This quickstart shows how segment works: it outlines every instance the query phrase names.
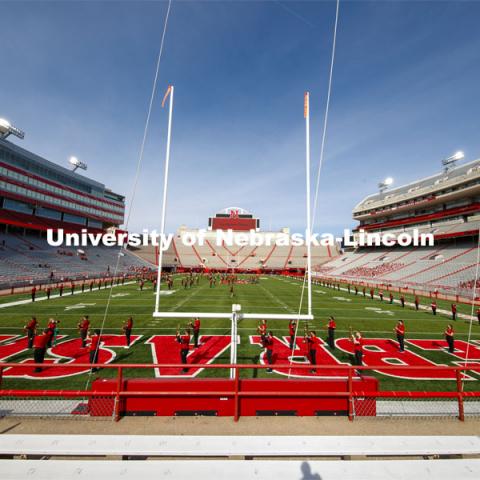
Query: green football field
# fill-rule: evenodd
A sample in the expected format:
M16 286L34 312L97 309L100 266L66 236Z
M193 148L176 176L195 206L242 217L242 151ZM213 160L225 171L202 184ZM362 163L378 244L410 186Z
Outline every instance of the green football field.
M72 295L65 289L63 297L41 300L45 293L39 292L36 303L6 304L30 299L30 295L2 297L0 301L0 334L23 334L23 326L31 315L35 315L43 328L50 316L61 320L59 334L78 338L77 324L83 315L89 314L92 328L103 328L103 333L119 333L127 316L132 315L135 321L133 334L144 336L129 349L116 349L115 363L153 363L151 346L144 343L151 335L174 335L178 326L183 327L188 321L152 318L155 296L150 282L146 282L142 292L135 282L112 288L108 313L104 316L111 289L104 289ZM316 319L307 326L316 330L318 336L325 339L328 316L334 314L337 324L336 338L348 336L350 327L360 330L366 338L394 338L393 329L398 320L404 320L407 331L406 338L429 339L443 339L443 332L451 316L439 313L435 318L430 311L415 311L410 305L402 309L400 305L382 302L351 293L313 285L313 312ZM181 276L177 274L172 292L161 296L161 310L183 312L231 312L232 304L241 304L243 312L285 313L298 314L302 289L302 281L278 276L261 276L258 284L236 284L233 299L228 285L218 285L211 289L207 278L201 278L199 284L187 289L181 287ZM2 388L83 388L95 377L113 377L116 371L105 369L94 376L83 374L62 379L36 380L3 378ZM412 381L376 374L379 379L381 390L451 390L455 388L455 381ZM249 336L256 334L257 321L243 319L239 324L240 343L238 349L238 364L259 364L260 347L249 343ZM202 318L202 334L230 335L230 320ZM444 352L424 351L407 344L408 349L436 363L447 365L459 360ZM288 336L288 320L270 320L268 328L277 337ZM470 324L461 318L454 324L457 340L467 339ZM125 371L125 377L154 377L153 369ZM478 390L480 386L480 375L472 372L473 381L465 382L465 390ZM242 373L244 377L277 377L260 370L249 370ZM228 376L228 370L204 370L199 376ZM351 356L337 349L332 354L341 362L352 362ZM20 362L33 357L29 351L13 356L9 361ZM472 326L471 340L480 340L480 327L476 321ZM214 363L230 363L230 352L227 348ZM300 323L298 333L303 336L304 324ZM449 308L449 304L439 302L439 308ZM306 289L301 312L305 313ZM421 300L424 305L429 303L426 298ZM176 363L179 358L171 358ZM458 310L468 311L467 307Z

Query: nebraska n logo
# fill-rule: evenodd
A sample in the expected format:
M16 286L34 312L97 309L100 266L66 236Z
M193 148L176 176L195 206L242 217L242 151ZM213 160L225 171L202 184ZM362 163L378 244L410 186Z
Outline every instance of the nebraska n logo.
M230 210L230 218L233 219L238 219L239 217L239 210L232 210L234 209Z

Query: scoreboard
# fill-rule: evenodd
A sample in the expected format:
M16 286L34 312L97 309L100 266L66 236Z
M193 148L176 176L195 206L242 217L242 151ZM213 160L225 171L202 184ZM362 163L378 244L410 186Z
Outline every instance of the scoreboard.
M257 231L260 227L260 220L254 217L254 216L243 209L235 207L229 207L216 214L214 217L210 217L208 224L209 230L220 230L247 231L253 230Z

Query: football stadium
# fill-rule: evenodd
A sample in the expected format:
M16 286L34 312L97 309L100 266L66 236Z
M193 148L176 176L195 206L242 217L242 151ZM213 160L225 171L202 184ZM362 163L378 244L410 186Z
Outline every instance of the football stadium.
M323 82L317 84L296 78L289 119L299 132L295 140L277 139L277 161L260 145L262 160L240 160L241 155L208 159L219 147L207 136L202 146L212 148L206 163L188 162L190 126L185 115L201 107L185 90L199 88L176 74L167 54L183 55L181 47L169 44L170 30L204 10L231 22L251 9L250 2L146 2L134 15L139 27L146 21L156 33L154 78L140 82L150 96L134 146L108 145L118 163L68 155L68 161L59 161L59 156L81 144L69 118L57 127L65 139L52 149L56 135L25 119L28 129L15 120L25 118L25 105L0 104L0 477L7 479L139 478L272 478L335 479L480 478L480 160L474 138L438 157L428 139L417 163L405 163L395 154L369 166L368 151L362 157L364 174L353 174L351 162L344 176L329 177L328 143L340 121L328 120L335 112L335 71L342 68L342 20L349 26L356 6L336 0L329 2L252 2L256 9L314 31L319 20L312 13L325 14ZM56 15L109 15L129 7L131 2L91 2L59 6L46 2L45 25ZM442 4L430 14L444 16L478 12L478 6ZM103 111L100 122L113 122L99 99L84 112ZM356 2L383 14L395 13L381 2ZM13 21L27 18L25 6L16 11L11 1ZM241 130L240 120L223 120L218 125ZM441 149L456 144L444 141L448 131L436 137ZM417 12L424 7L398 4L399 11ZM293 160L287 166L279 161L282 151ZM287 182L289 196L282 200L282 182ZM266 142L263 130L249 133ZM104 141L92 136L92 149ZM208 131L199 121L199 138ZM148 145L155 136L155 154ZM377 125L394 113L387 111ZM235 71L227 62L220 68Z

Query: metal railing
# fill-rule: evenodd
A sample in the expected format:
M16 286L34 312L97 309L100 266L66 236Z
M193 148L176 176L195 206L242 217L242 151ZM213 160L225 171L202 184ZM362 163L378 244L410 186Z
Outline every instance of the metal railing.
M0 363L0 411L4 417L14 402L25 401L44 399L57 399L58 403L50 407L44 402L40 408L32 408L32 415L55 415L54 408L61 409L60 415L65 415L66 410L63 401L70 399L79 401L94 398L105 399L105 416L110 416L117 422L122 416L122 401L128 398L149 397L165 398L170 397L228 397L233 399L233 417L236 422L240 417L240 403L242 398L250 397L263 398L316 398L320 399L337 398L347 399L348 409L348 417L351 421L358 416L406 417L411 416L454 416L463 421L466 416L480 416L480 391L465 391L463 373L474 367L450 366L405 366L401 365L389 366L361 366L339 365L334 367L336 374L335 379L345 380L345 388L337 391L296 391L288 390L289 379L284 378L281 389L275 391L247 390L242 389L241 373L248 370L281 369L310 370L313 366L308 364L249 365L241 364L187 364L188 368L212 370L234 370L235 375L226 388L205 391L194 388L198 380L189 378L191 389L185 390L124 390L125 372L136 369L181 369L183 364L71 364L66 363L52 364L28 364L29 369L40 365L43 369L68 368L98 368L107 371L116 370L116 377L109 377L116 387L105 391L97 390L93 386L91 390L39 389L13 389L3 388L6 381L4 374L9 368L18 367L19 363ZM441 390L437 391L377 391L359 390L354 381L371 372L380 370L388 375L389 370L413 370L449 371L453 374L450 381L456 382L452 391ZM370 399L375 402L384 402L379 412L377 407L369 411L360 400ZM317 365L315 370L319 373L331 371L333 367ZM300 377L297 372L295 380L299 379L322 382L314 377ZM29 416L29 407L23 404L20 409L22 415ZM421 402L421 408L414 408L408 402ZM338 371L345 371L345 377L338 377ZM435 401L430 406L422 402ZM466 413L465 406L467 401L469 409ZM49 381L44 379L42 386ZM53 411L45 410L46 406Z

